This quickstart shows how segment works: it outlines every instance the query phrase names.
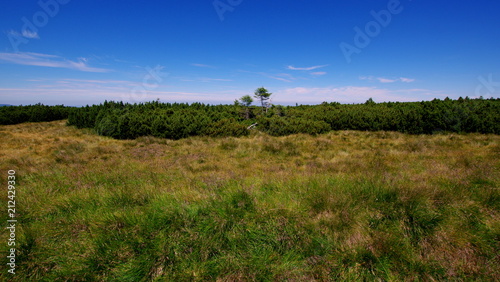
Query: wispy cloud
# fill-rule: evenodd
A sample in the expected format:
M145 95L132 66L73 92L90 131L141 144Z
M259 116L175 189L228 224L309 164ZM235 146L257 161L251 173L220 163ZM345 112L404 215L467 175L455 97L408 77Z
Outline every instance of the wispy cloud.
M53 80L51 79L46 79L38 81L31 81L34 83L30 84L37 89L64 89L68 92L81 91L79 90L85 89L98 92L114 90L119 91L123 93L127 93L136 86L140 86L140 83L135 81L118 80L102 79L104 80L94 79L78 79L62 78Z
M383 78L379 77L381 78L377 78L378 81L382 83L393 83L397 81L398 80L392 79Z
M324 72L312 72L311 75L316 76L320 76L325 75L328 73Z
M203 68L215 68L217 67L209 65L203 64L193 63L190 65Z
M110 72L111 70L107 69L92 67L88 65L88 60L85 58L79 58L78 61L73 61L65 59L59 56L54 55L37 53L25 52L18 52L16 53L0 53L0 60L9 62L15 64L25 65L46 67L61 68L71 69L86 72Z
M320 65L308 67L295 67L290 65L286 67L288 68L286 69L293 70L309 71L314 70L320 68L322 68L327 66L329 65Z
M269 78L285 82L291 82L293 81L282 77L270 75L265 75Z
M285 73L270 74L268 73L262 73L262 75L273 79L282 81L287 82L291 82L297 79L297 78L289 74Z
M401 78L393 79L381 77L367 76L360 76L359 79L362 80L374 81L376 80L380 82L381 83L386 83L403 82L408 83L416 81L414 80L416 79L407 78L399 77Z
M213 81L225 82L234 81L230 79L216 78L206 78L202 77L204 78L199 78L199 81L204 82L215 82Z
M218 78L199 77L194 78L180 77L176 77L179 81L188 82L228 82L233 81L232 79Z
M241 70L238 71L240 72L256 74L269 78L285 82L291 82L297 79L297 78L289 74L285 73L274 73L260 72L256 72Z
M400 77L400 79L402 82L411 83L409 82L414 82L415 80L416 79L406 78Z
M103 80L91 79L61 79L56 82L58 83L69 83L73 85L77 83L85 83L88 85L114 85L129 86L129 87L133 86L138 83L132 81L120 80L111 80L107 79Z

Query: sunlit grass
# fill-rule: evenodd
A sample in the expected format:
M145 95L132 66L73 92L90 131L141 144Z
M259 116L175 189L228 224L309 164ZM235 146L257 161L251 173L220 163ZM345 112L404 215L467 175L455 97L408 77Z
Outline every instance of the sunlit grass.
M66 126L64 121L46 123L31 123L0 127L2 186L6 187L6 170L15 169L18 177L18 265L14 281L39 280L109 280L130 281L153 280L185 281L200 280L240 281L251 280L416 280L493 280L499 277L500 207L500 137L495 135L408 135L392 132L339 131L316 136L300 135L273 137L257 132L242 138L216 138L198 137L174 141L149 137L125 141L114 140ZM6 232L2 232L1 239L6 242ZM8 278L5 270L0 277ZM2 202L8 201L4 192Z

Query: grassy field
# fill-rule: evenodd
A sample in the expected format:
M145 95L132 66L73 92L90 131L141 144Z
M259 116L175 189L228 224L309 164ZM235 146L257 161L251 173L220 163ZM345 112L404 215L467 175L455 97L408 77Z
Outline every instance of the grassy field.
M29 281L233 281L421 280L427 281L448 279L494 281L500 276L500 136L475 134L459 135L408 135L390 132L339 131L317 136L299 135L272 137L256 132L245 138L215 138L199 137L175 141L145 137L136 140L120 141L98 136L91 132L66 126L64 121L31 123L0 127L0 183L3 190L1 220L7 223L7 170L16 170L18 224L16 231L17 268L15 276L7 273L8 230L1 231L2 254L0 280Z

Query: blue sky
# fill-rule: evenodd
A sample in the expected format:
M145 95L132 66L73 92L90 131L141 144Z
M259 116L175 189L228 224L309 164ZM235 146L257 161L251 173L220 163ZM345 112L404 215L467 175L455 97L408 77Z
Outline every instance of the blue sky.
M270 0L174 0L152 1L54 0L26 1L2 0L0 7L0 104L61 104L78 106L112 100L121 100L134 103L159 99L164 102L200 102L216 104L228 104L262 86L274 94L271 103L287 105L315 104L323 102L360 103L371 97L377 102L390 101L413 101L465 97L500 97L500 2L496 0L459 1L389 0L380 1Z

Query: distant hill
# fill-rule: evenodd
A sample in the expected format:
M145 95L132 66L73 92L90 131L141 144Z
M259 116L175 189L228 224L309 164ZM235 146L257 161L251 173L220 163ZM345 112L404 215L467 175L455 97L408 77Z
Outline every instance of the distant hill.
M10 106L12 105L6 104L0 104L0 108L2 106Z

